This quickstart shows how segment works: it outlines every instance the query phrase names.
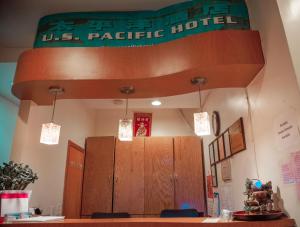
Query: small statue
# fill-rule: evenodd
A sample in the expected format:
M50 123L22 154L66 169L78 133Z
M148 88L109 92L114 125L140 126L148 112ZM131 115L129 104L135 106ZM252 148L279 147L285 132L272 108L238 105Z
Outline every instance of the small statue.
M246 183L245 184L246 190L243 194L247 195L247 200L244 201L245 206L244 209L250 213L264 213L269 212L273 210L273 204L272 195L273 193L271 180L265 184L263 184L258 180L254 180L246 179Z

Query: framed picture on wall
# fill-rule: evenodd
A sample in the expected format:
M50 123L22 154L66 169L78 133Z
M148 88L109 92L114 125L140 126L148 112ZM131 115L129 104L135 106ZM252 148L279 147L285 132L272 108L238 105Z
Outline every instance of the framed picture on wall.
M213 187L218 187L217 173L217 169L216 164L214 165L212 165L211 168L212 184Z
M219 151L218 144L218 140L217 139L213 141L214 154L215 162L218 162L220 160L219 157Z
M212 142L210 145L209 143L209 151L210 163L211 165L214 164L215 160L214 159L214 150Z
M223 133L224 146L225 152L225 156L226 158L231 156L230 140L229 136L229 132L228 130Z
M234 124L229 127L229 131L230 145L231 153L233 154L237 153L246 149L245 137L244 132L243 121L241 117L240 119L235 122Z
M221 163L221 172L222 180L225 182L230 181L232 180L231 171L231 164L230 159L227 159L222 162Z
M219 157L220 161L225 159L225 155L224 142L223 135L222 135L216 140L218 141Z

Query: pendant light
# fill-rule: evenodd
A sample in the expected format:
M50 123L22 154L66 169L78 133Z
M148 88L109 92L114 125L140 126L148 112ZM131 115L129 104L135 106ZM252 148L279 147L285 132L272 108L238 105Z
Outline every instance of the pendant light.
M194 131L197 136L203 136L210 135L210 125L209 116L207 112L203 112L202 110L201 97L201 89L200 91L201 85L204 85L207 81L207 79L202 77L196 77L192 79L191 82L194 85L198 85L199 97L200 108L200 112L198 113L194 113Z
M124 118L119 120L119 124L118 137L120 141L132 141L133 135L133 130L132 119L127 118L128 108L128 95L134 93L134 87L130 86L128 87L124 87L120 88L120 92L124 94L126 94L126 105L125 114Z
M42 124L42 127L40 139L40 143L50 145L55 145L59 143L60 130L61 126L54 123L54 116L56 104L56 101L57 95L63 94L64 93L64 89L59 87L50 87L49 89L49 93L52 95L54 95L54 99L52 112L51 119L50 123L48 123Z

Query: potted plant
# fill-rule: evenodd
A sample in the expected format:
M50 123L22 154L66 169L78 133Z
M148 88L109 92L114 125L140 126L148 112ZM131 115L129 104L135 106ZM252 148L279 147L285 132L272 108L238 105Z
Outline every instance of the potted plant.
M0 198L1 214L2 218L5 214L19 213L28 212L29 200L31 192L24 189L31 183L33 183L38 179L37 174L33 172L31 168L27 165L15 163L11 161L7 163L3 163L0 167Z

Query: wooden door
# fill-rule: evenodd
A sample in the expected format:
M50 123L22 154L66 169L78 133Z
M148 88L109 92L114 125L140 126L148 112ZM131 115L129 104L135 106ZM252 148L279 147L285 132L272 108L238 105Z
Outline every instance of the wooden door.
M82 206L82 216L90 215L95 212L112 212L113 179L114 154L115 142L115 138L111 136L106 137L91 137L86 139L86 155L85 160L84 179L83 183Z
M133 138L133 141L127 142L116 140L115 159L115 166L114 189L114 212L127 212L131 214L144 214L144 138Z
M64 190L63 205L63 215L67 218L80 218L81 210L81 205L82 183L83 177L84 155L84 149L77 145L71 141L68 141L68 145L66 165L65 174Z
M169 137L146 137L145 140L145 214L160 214L161 210L166 209L170 209L174 208L174 193L173 170L173 138Z
M194 208L200 211L205 211L204 173L204 169L203 160L201 139L198 137L174 137L174 156L175 164L174 162L175 176L175 206L177 209L188 208Z

